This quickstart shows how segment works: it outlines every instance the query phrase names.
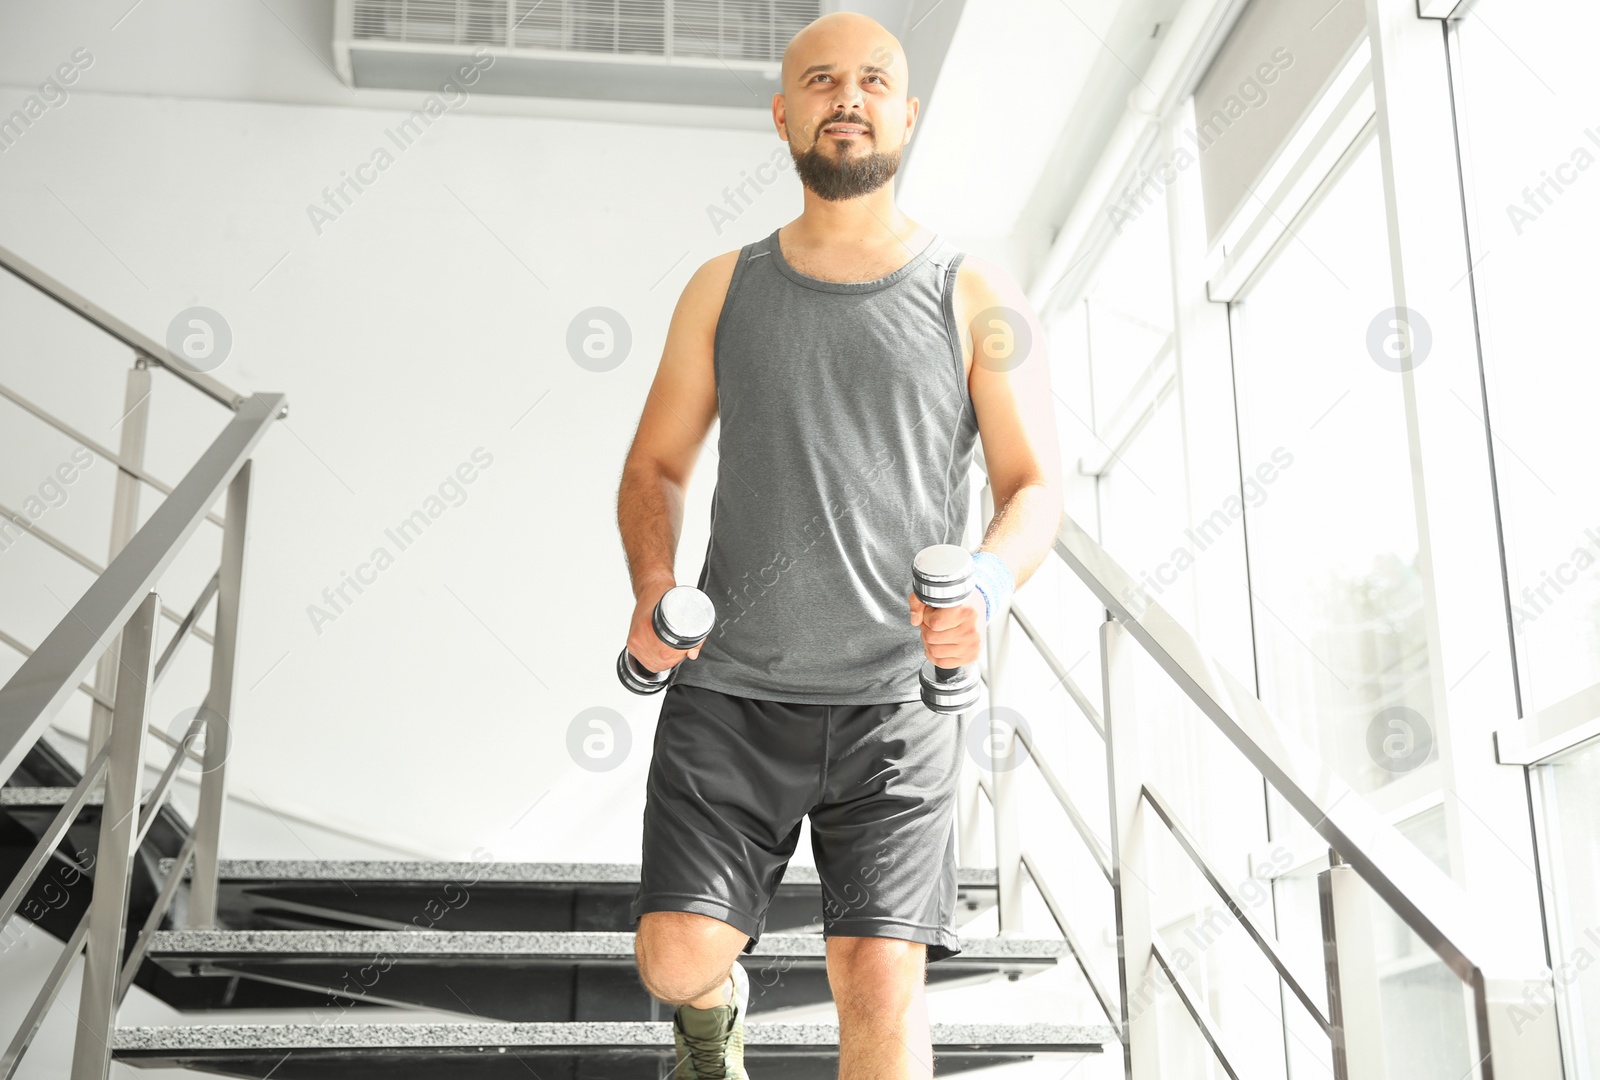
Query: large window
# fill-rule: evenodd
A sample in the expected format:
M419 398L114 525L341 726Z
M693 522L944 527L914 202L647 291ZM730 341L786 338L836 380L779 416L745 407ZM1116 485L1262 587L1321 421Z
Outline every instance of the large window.
M1396 332L1383 184L1375 125L1366 127L1240 299L1231 306L1251 598L1261 697L1281 723L1294 727L1353 788L1390 810L1438 785L1434 692L1423 610L1424 587L1403 387L1389 348ZM1382 903L1372 902L1383 1004L1390 1073L1432 1080L1452 1080L1469 1070L1461 985ZM1279 880L1279 935L1304 965L1320 959L1315 873L1327 863L1318 860ZM1325 1075L1328 1064L1315 1028L1300 1008L1286 1010L1292 1075ZM1302 819L1273 797L1274 841L1314 851L1318 843ZM1435 810L1400 823L1412 839L1434 841L1443 859L1442 815Z
M1600 32L1600 7L1591 0L1478 0L1457 28L1460 68L1456 78L1464 166L1467 176L1476 289L1523 710L1534 712L1600 681L1600 494L1590 453L1579 452L1580 434L1592 431L1595 405L1600 399L1600 350L1596 349L1593 319L1600 278L1594 258L1600 218L1600 79L1593 55Z
M1434 727L1410 459L1399 375L1375 356L1368 339L1393 333L1382 314L1393 306L1378 145L1370 134L1354 148L1320 200L1289 234L1259 280L1233 309L1243 475L1252 492L1245 513L1261 697L1277 718L1296 728L1357 791L1372 793L1430 760Z
M1244 144L1219 140L1200 169L1078 254L1093 271L1052 323L1074 374L1069 471L1076 498L1068 507L1147 593L1191 629L1202 596L1209 615L1231 588L1223 551L1244 552L1257 692L1270 711L1445 873L1472 880L1475 903L1485 891L1483 833L1458 821L1464 780L1483 777L1494 751L1460 679L1475 666L1446 632L1430 647L1431 565L1443 563L1472 498L1440 497L1460 480L1441 458L1437 389L1401 375L1406 327L1395 304L1460 276L1460 311L1429 310L1461 342L1475 316L1482 336L1489 435L1498 486L1471 505L1502 528L1522 712L1600 698L1600 669L1600 496L1580 440L1600 392L1600 358L1584 323L1600 290L1592 249L1600 227L1600 72L1587 57L1600 37L1600 8L1590 0L1470 0L1450 23L1427 22L1404 0L1381 0L1383 49L1367 47L1357 4L1307 108L1267 146L1265 167L1244 161ZM1323 954L1316 874L1327 865L1327 843L1235 757L1166 677L1149 664L1137 684L1148 781L1168 799L1226 875L1273 877L1273 928L1301 982L1319 989ZM1246 1073L1324 1077L1332 1067L1324 1034L1246 944L1210 935L1209 892L1156 828L1148 871L1154 929L1172 951L1206 939L1188 976L1216 1023L1237 1037L1283 1025L1282 1047L1248 1047ZM1541 855L1569 1076L1600 1075L1600 981L1570 964L1593 929L1600 865L1596 802L1600 751L1585 749L1538 770L1534 790L1545 831ZM1389 1076L1454 1080L1474 1070L1469 1001L1461 982L1385 903L1373 900L1372 920ZM1453 203L1439 243L1410 244L1424 223L1410 198L1419 170L1448 169L1454 157L1401 139L1421 117L1450 128L1442 85L1448 71L1453 77L1474 273L1465 276ZM1212 1066L1180 1007L1165 1000L1158 1022L1171 1069L1201 1076ZM1259 175L1222 230L1207 230L1205 187L1244 163ZM1522 841L1523 814L1511 812L1490 825L1511 847ZM1209 495L1237 458L1238 507ZM1250 9L1294 24L1288 5L1258 0ZM1390 233L1409 238L1403 267L1391 256ZM1397 133L1386 178L1379 131ZM1462 398L1477 433L1485 398ZM1539 915L1487 897L1483 910ZM1454 66L1426 50L1448 41ZM1255 45L1241 36L1233 52L1249 58ZM1249 683L1248 656L1233 672ZM1456 728L1440 709L1456 704Z
M1600 75L1592 57L1600 31L1600 8L1591 0L1477 0L1455 30L1455 84L1477 304L1522 712L1527 716L1566 701L1568 713L1600 679L1600 493L1587 445L1600 392L1600 362L1592 323L1600 281L1594 246L1600 235ZM1600 747L1592 745L1535 770L1537 807L1543 846L1553 1000L1561 1028L1568 1077L1600 1076L1600 966L1595 965L1596 910L1600 901Z
M1197 623L1196 570L1227 546L1194 540L1175 334L1171 226L1166 198L1158 194L1123 219L1086 282L1074 322L1087 349L1087 367L1092 377L1093 436L1082 459L1094 474L1100 543L1133 579L1140 599L1156 602L1193 631ZM1152 661L1141 657L1134 710L1139 714L1147 776L1233 887L1265 904L1269 896L1251 876L1251 859L1267 842L1261 779ZM1243 1033L1274 1029L1282 1023L1275 975L1172 838L1155 828L1147 870L1153 928L1212 1018L1231 1033L1239 1033L1239 1066L1251 1075L1282 1075L1284 1050L1276 1041L1242 1038ZM1161 1035L1163 1074L1204 1076L1212 1055L1176 994L1161 990L1152 1003Z

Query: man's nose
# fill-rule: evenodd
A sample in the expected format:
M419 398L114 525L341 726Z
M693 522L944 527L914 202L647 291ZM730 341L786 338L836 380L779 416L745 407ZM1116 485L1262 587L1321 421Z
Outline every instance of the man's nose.
M859 113L864 102L864 98L860 86L853 82L841 82L839 88L834 96L832 104L836 112L846 116ZM835 115L834 120L840 119L841 115Z

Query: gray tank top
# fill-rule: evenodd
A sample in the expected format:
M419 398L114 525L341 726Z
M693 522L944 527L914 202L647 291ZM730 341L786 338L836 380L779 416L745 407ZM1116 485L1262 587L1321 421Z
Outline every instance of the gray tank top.
M872 282L835 283L804 275L784 261L776 232L741 249L714 336L714 365L720 424L709 544L698 584L715 604L717 621L698 658L681 662L673 681L746 697L795 703L862 704L917 700L922 636L909 622L912 559L927 545L963 542L968 517L969 473L977 432L953 310L954 280L963 255L938 236L901 268Z

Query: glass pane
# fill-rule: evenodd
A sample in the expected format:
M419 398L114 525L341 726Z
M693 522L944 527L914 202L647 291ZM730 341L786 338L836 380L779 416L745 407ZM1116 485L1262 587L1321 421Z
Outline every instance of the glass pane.
M1086 295L1088 336L1092 366L1094 417L1095 429L1103 434L1125 402L1131 389L1170 339L1174 324L1167 211L1164 199L1157 198L1134 219L1120 223L1119 233L1099 266Z
M1099 484L1102 514L1102 546L1142 587L1141 596L1162 606L1193 632L1193 579L1170 571L1176 549L1193 547L1185 541L1186 475L1184 464L1179 395L1170 388L1134 440L1121 452Z
M1550 885L1554 894L1554 925L1550 943L1559 1025L1562 1030L1567 1073L1576 1077L1600 1077L1600 962L1600 927L1595 916L1600 910L1600 743L1591 743L1573 754L1535 770L1540 783L1550 863Z
M1385 904L1372 895L1371 901L1377 957L1384 1043L1389 1075L1414 1080L1461 1080L1475 1074L1468 1029L1469 1001L1464 984L1410 928ZM1441 807L1416 815L1396 827L1445 873L1450 872L1445 814Z
M1419 1080L1462 1080L1475 1074L1468 1030L1469 1002L1464 985L1438 958L1370 889L1362 888L1369 906L1376 957L1383 1044L1388 1076ZM1325 972L1318 876L1327 866L1320 860L1279 877L1274 884L1278 920L1277 934L1287 962L1299 973L1320 1006L1327 1009ZM1298 1002L1286 1004L1290 1036L1288 1050L1291 1080L1331 1076L1330 1043ZM1437 807L1398 824L1399 831L1442 870L1449 872L1444 813Z
M1242 302L1233 305L1247 536L1261 697L1280 721L1296 729L1358 792L1372 793L1437 756L1433 749L1429 660L1421 605L1422 593L1407 434L1399 375L1375 361L1366 344L1375 313L1393 306L1378 145L1370 136Z
M1270 891L1251 875L1250 857L1266 840L1262 779L1152 658L1140 654L1133 700L1124 705L1140 719L1143 763L1150 785L1163 796L1237 895L1270 922ZM1234 1063L1247 1075L1281 1075L1284 1066L1282 1041L1255 1037L1263 1030L1278 1031L1282 1023L1276 975L1188 858L1152 815L1150 856L1146 869L1153 923L1185 981L1243 1060ZM1184 535L1187 500L1179 396L1169 391L1099 483L1104 547L1127 570L1146 585L1147 595L1191 627L1194 602L1188 578L1162 587L1155 568L1167 564L1175 548L1189 546ZM1164 990L1157 998L1164 1075L1203 1077L1224 1075L1177 996Z
M1325 961L1322 929L1318 874L1328 866L1325 859L1291 870L1274 880L1273 889L1277 920L1276 935L1284 958L1325 1015L1328 1009ZM1284 1003L1289 1080L1325 1080L1332 1075L1332 1055L1331 1042L1318 1024L1286 987L1279 993Z
M1592 56L1600 33L1600 6L1592 0L1478 0L1458 28L1462 62L1456 80L1472 228L1474 276L1490 400L1489 411L1513 607L1512 615L1524 711L1535 711L1600 681L1600 490L1594 480L1591 455L1579 451L1575 436L1591 431L1600 382L1591 320L1600 281L1593 254L1600 229L1600 71Z
M1067 512L1092 532L1095 517L1092 502L1081 504L1078 497L1092 492L1092 483L1078 484L1080 458L1097 447L1093 433L1093 411L1084 404L1090 396L1090 376L1085 303L1080 301L1043 315L1042 320L1048 337L1052 387L1064 476L1067 482Z

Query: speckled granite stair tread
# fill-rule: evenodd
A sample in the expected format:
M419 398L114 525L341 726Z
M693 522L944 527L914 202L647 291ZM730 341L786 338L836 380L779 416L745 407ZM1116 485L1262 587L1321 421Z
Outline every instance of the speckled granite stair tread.
M565 955L634 957L634 933L594 931L526 932L471 931L245 930L177 930L154 933L148 953L153 960L165 955L214 958L287 954L314 956L387 953L398 956L430 956L489 957ZM1062 939L995 937L991 938L962 938L962 955L952 959L1052 960L1067 953ZM821 935L808 933L764 933L751 955L824 956L826 943Z
M322 860L223 860L219 865L220 878L242 881L327 881L451 882L468 881L530 883L638 883L640 866L636 863L572 862L526 862ZM959 886L994 886L997 879L995 868L973 867L957 869ZM784 884L819 884L815 866L792 865L785 871ZM161 860L163 873L170 869L171 859Z
M666 1022L578 1022L544 1023L216 1025L131 1027L116 1030L113 1051L238 1050L342 1047L611 1046L672 1046L671 1024ZM935 1024L930 1027L935 1046L988 1045L1086 1047L1116 1040L1115 1031L1107 1025L1033 1024ZM747 1045L828 1045L838 1043L838 1026L824 1023L749 1022L746 1026Z
M59 807L66 803L74 789L69 787L0 787L0 807ZM84 806L99 806L103 804L104 788L98 787L87 795Z

